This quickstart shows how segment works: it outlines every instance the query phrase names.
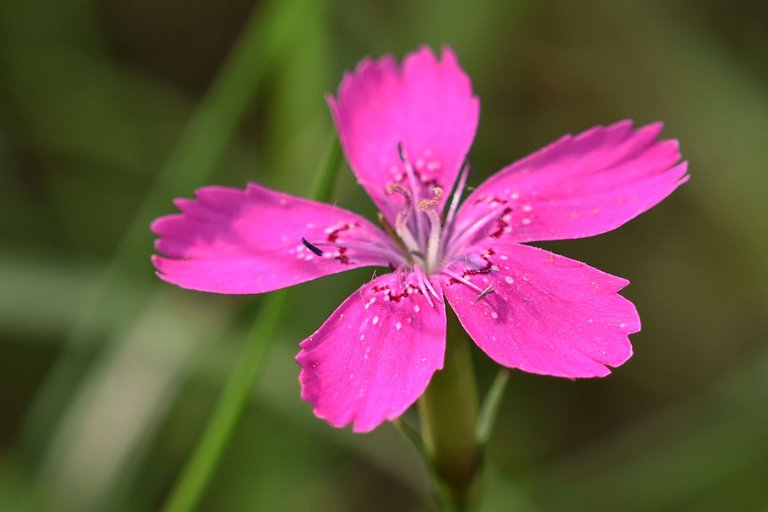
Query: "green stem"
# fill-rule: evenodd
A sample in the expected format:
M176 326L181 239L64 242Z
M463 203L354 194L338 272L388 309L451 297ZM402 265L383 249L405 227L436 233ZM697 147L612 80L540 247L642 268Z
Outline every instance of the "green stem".
M221 395L215 410L204 432L200 441L171 492L170 496L163 507L163 512L188 512L194 510L212 477L215 469L244 411L256 381L261 372L265 359L275 340L274 333L290 303L291 290L283 290L272 294L265 299L253 328L247 339L245 350ZM334 138L324 166L314 186L313 198L327 201L331 193L341 158L339 142Z
M460 512L468 510L472 503L473 491L480 467L480 447L476 438L478 407L476 384L469 345L461 334L461 328L453 315L449 313L449 324L444 369L435 374L427 390L419 400L418 405L425 448L436 480L435 485L444 510Z

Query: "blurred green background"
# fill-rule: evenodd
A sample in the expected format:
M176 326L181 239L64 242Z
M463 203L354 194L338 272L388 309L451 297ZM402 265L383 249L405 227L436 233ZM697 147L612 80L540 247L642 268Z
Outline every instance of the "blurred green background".
M488 451L484 511L768 511L768 88L768 3L757 1L443 1L201 0L195 2L135 0L6 0L0 4L0 446L0 511L141 511L158 509L209 417L216 398L241 353L262 298L217 296L181 290L156 280L151 265L150 219L174 211L171 200L206 184L244 185L248 179L303 196L322 165L333 133L323 96L365 55L403 54L422 44L453 46L482 101L480 128L472 153L476 181L562 135L626 118L666 122L665 136L679 139L693 179L661 205L616 232L586 240L547 244L550 248L633 281L625 293L642 313L643 331L633 337L636 355L608 379L573 382L513 372ZM364 270L299 286L293 311L280 328L244 418L199 508L211 511L296 510L346 511L431 510L428 481L413 448L388 424L367 436L336 430L316 418L298 396L296 345L371 273ZM338 204L370 214L374 211L348 171L342 170L334 193ZM476 351L480 384L487 388L497 369Z

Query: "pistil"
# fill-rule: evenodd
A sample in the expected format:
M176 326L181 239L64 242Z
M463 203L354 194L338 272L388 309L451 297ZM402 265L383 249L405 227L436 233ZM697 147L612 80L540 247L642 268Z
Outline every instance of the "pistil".
M412 165L401 142L398 142L397 148L399 157L407 174L412 196L412 202L418 202L420 198L419 193L420 186ZM417 214L414 218L416 237L422 236L422 231L419 217Z
M418 207L418 211L426 214L430 221L430 232L427 242L426 269L427 273L431 273L434 269L438 268L440 261L441 244L442 224L436 209L442 196L442 190L439 186L432 189L434 194L433 198L419 201Z

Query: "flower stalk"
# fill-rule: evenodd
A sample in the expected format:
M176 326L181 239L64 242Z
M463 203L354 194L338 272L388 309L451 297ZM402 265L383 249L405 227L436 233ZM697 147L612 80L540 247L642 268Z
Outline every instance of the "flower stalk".
M475 484L480 471L481 449L476 436L478 413L477 389L469 345L461 334L462 330L453 314L449 315L447 343L443 370L436 373L426 391L418 401L422 435L426 453L433 473L435 489L444 510L454 512L467 511L472 506Z

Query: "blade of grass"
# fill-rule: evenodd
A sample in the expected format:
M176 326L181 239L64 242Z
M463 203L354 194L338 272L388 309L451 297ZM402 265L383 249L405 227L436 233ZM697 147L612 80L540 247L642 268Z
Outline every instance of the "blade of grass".
M211 419L204 432L200 441L171 492L163 508L163 512L187 512L193 510L202 496L247 404L257 378L260 374L266 357L275 339L274 332L289 306L292 293L289 289L271 294L263 304L253 328L247 339L245 350L223 391ZM314 187L313 199L327 201L330 197L341 159L341 149L335 137L324 166Z
M77 404L70 404L71 415L77 418L70 431L63 425L44 467L38 472L36 481L41 510L55 510L59 512L87 512L113 509L112 490L125 475L124 466L146 446L148 434L157 430L182 386L187 369L195 355L223 335L232 315L230 304L212 304L203 297L192 297L187 301L179 301L177 291L169 287L153 295L134 324L121 334L119 342L113 344L114 351L97 362L102 372L85 381L77 395Z
M61 416L72 394L84 377L88 363L92 360L99 320L110 308L120 307L126 319L132 317L146 299L145 294L125 297L113 293L128 276L145 274L149 279L147 256L151 251L151 235L148 229L149 222L165 209L171 197L188 192L212 173L229 146L252 98L263 82L265 74L282 51L295 6L293 2L275 2L269 5L265 13L258 12L253 15L242 35L208 92L197 108L126 232L113 257L76 320L67 340L65 351L50 373L37 396L23 425L20 449L22 458L31 463L40 448L46 446L51 429L60 423L56 419Z
M497 374L482 404L477 425L476 434L478 441L481 446L485 446L487 443L493 428L498 410L504 394L510 373L508 369L502 367Z

